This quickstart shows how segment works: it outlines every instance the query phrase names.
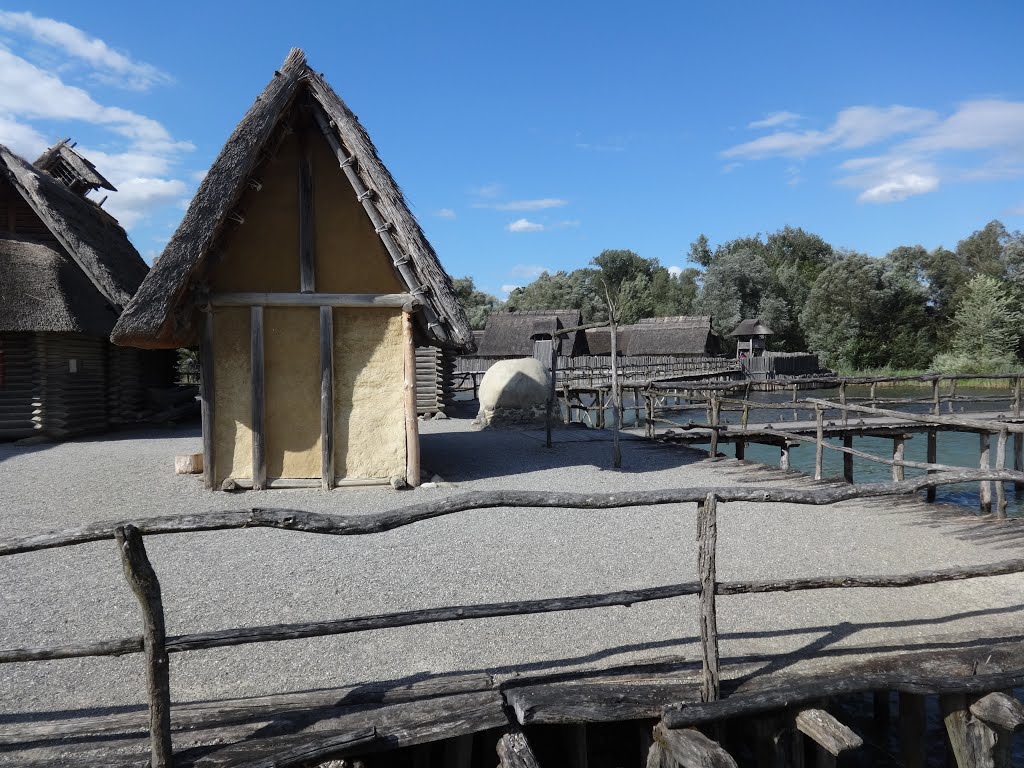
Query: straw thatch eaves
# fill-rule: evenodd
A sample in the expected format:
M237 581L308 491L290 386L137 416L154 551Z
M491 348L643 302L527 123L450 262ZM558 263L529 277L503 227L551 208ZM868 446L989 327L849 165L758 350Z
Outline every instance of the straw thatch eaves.
M74 145L69 145L64 139L45 151L32 165L37 168L60 180L73 191L83 194L88 191L101 188L111 191L116 191L115 187L99 173L91 162L74 150Z
M477 356L507 358L533 356L535 340L552 339L558 330L576 327L582 324L582 316L579 310L529 310L512 312L497 312L489 314L482 338L478 345ZM586 354L586 338L583 332L578 331L569 338L561 337L561 354Z
M0 178L17 196L5 197L8 206L16 207L19 197L45 227L34 240L50 241L63 248L64 254L53 252L60 258L71 258L81 271L82 276L116 314L127 305L147 274L148 268L116 220L91 201L73 192L60 182L32 166L4 146L0 144ZM52 256L42 257L37 249L31 257L25 247L10 239L0 244L10 254L8 264L28 266L32 257L54 264ZM28 303L37 300L5 290L5 300ZM48 271L55 281L57 272L68 273L54 267ZM51 285L71 285L63 277ZM4 282L11 279L11 273L3 271Z
M472 331L449 278L409 208L397 184L380 159L371 140L355 116L325 81L308 66L304 53L295 48L233 132L198 189L183 220L137 294L116 325L111 339L118 344L151 348L188 346L198 343L199 309L205 302L205 274L208 258L216 252L218 239L258 166L273 152L275 142L286 128L283 123L297 99L309 98L314 115L350 159L357 183L370 193L361 199L371 219L377 214L384 223L376 227L402 281L422 306L417 316L423 341L457 351L472 351Z
M762 323L758 318L753 319L743 319L729 335L733 337L748 337L773 335L774 332L766 325Z
M643 318L635 324L618 326L617 350L621 355L640 356L699 356L720 354L721 348L720 338L712 328L710 316L668 316L655 318ZM587 330L587 340L591 355L610 355L610 330L605 328Z

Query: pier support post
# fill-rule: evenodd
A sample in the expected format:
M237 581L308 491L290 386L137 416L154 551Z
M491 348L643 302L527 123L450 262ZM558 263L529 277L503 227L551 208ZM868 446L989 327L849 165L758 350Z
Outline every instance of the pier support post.
M1000 470L1005 469L1006 449L1008 434L1007 430L1004 426L1000 431L997 439L996 460L995 469ZM1007 504L1005 496L1005 490L1003 481L995 481L996 498L995 513L997 518L1005 519L1007 516Z
M779 466L781 470L788 471L791 467L791 449L793 445L789 441L780 442L780 459Z
M937 429L929 429L927 432L927 438L926 459L927 463L933 464L937 462ZM936 498L936 488L933 486L926 489L926 501L930 502L934 502ZM928 469L927 474L935 474L936 470Z
M839 400L841 405L845 406L847 401L846 392L846 382L845 380L841 382L840 387ZM842 422L844 427L848 425L848 411L843 407L842 414Z
M940 385L941 377L936 377L932 382L932 415L939 415L940 411Z
M716 458L718 451L718 443L719 439L718 428L720 417L720 402L717 396L713 395L709 398L710 410L710 414L709 425L711 430L709 456L711 458Z
M848 483L853 484L854 480L853 462L853 458L852 454L843 452L843 464L844 478ZM853 447L853 434L847 434L843 436L843 446L848 449Z
M905 468L902 464L905 458L905 443L908 435L900 435L893 438L893 454L892 477L893 481L901 481L905 479Z
M1014 470L1019 472L1024 470L1024 434L1016 431L1013 436L1013 450L1014 454L1013 465ZM1016 493L1019 497L1024 489L1024 483L1016 482L1014 485Z
M969 697L963 694L949 694L940 696L940 706L948 737L948 744L958 768L1009 768L1011 740L1005 733L1000 733L998 727L994 728L981 718L973 716L969 706L977 701L977 696Z
M816 441L815 446L816 450L815 459L815 480L821 480L823 473L823 408L819 405L815 405L816 423Z
M1015 418L1019 418L1021 415L1021 377L1017 376L1014 380L1013 391L1013 414Z
M745 440L742 438L738 438L735 442L735 458L739 460L745 460Z
M927 734L926 697L922 695L899 692L899 723L901 755L905 768L926 768L927 758Z
M990 442L990 435L987 431L979 433L980 445L980 453L979 466L981 470L990 469L990 455L991 451ZM992 512L991 481L980 481L980 510L982 514L988 514Z

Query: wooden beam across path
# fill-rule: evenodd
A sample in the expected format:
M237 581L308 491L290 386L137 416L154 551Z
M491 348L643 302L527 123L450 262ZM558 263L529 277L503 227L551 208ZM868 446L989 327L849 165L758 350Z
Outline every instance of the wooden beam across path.
M215 293L210 295L210 304L215 307L240 307L263 306L298 307L318 307L322 306L341 307L380 307L403 308L417 305L415 297L408 293L353 293L349 294L308 292L300 293L233 292L235 293Z
M940 425L989 432L996 432L1004 428L1011 433L1024 433L1024 424L1017 424L1009 422L981 420L958 416L944 416L932 414L918 414L865 406L861 406L848 403L844 405L827 400L812 398L808 398L804 402L835 410L843 410L886 417L896 418L931 426Z

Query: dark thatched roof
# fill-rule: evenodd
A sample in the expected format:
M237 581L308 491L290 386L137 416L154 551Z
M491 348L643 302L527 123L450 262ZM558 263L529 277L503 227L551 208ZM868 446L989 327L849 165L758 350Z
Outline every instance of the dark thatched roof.
M108 336L116 321L117 313L91 283L82 271L58 246L2 236L0 244L0 332L76 332L104 338Z
M97 171L94 165L86 158L75 151L73 147L68 145L66 140L62 140L44 152L32 165L38 169L58 178L64 175L65 169L60 166L65 165L75 177L74 181L84 188L91 189L102 188L111 191L118 191L111 183Z
M643 318L635 324L618 326L617 351L623 355L638 356L642 355L661 356L698 356L719 354L721 350L720 340L717 333L711 328L711 318L707 316L669 316L654 318ZM591 355L610 355L610 330L605 328L587 330L587 340Z
M773 335L774 332L766 325L762 323L758 318L753 319L745 319L740 322L735 329L731 332L730 337L762 336Z
M552 337L557 330L576 327L582 324L582 316L579 310L531 310L512 312L496 312L489 314L482 338L478 345L478 357L532 357L535 339ZM578 354L585 353L586 338L580 331L561 341L561 354Z
M149 269L116 220L91 201L71 191L60 182L32 166L4 146L0 144L0 183L8 183L35 213L73 261L79 266L84 276L118 313L128 304Z
M416 312L421 328L429 343L459 351L472 351L473 341L469 323L454 291L454 287L412 213L393 177L382 163L371 140L354 115L325 81L308 66L303 51L293 48L280 69L232 133L198 189L183 220L137 294L116 325L111 339L117 344L145 347L167 347L191 345L198 341L198 310L194 309L192 291L201 288L206 259L232 209L236 205L281 120L300 96L310 94L313 110L321 110L339 142L355 161L355 169L405 259L409 261L418 285L406 285L439 320L431 325L425 311Z

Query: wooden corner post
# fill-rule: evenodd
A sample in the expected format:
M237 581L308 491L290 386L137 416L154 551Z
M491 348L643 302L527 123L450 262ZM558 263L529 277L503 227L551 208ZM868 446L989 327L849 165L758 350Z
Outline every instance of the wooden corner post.
M698 563L700 583L699 603L700 607L700 626L702 650L702 673L701 702L717 701L720 697L720 669L715 599L716 579L717 501L715 494L710 493L699 507L698 516Z
M403 336L405 355L404 374L404 403L406 430L406 454L407 458L406 481L409 486L417 488L420 484L420 453L416 401L416 373L415 350L413 334L413 317L411 309L403 309Z
M146 661L147 691L150 719L151 768L170 768L173 764L170 715L169 661L165 643L165 623L159 582L146 553L141 534L133 525L115 527L115 534L125 577L140 606L143 620L143 647Z
M251 342L250 357L252 441L252 490L264 490L266 486L265 401L264 370L264 345L263 306L257 305L250 308L250 338Z
M203 325L200 346L200 389L203 459L203 482L206 489L213 490L216 482L214 446L214 404L215 394L214 383L213 327L214 315L212 310L203 314Z
M329 306L320 306L320 315L321 417L321 441L322 455L321 488L330 491L334 486L335 479L334 456L334 443L333 372L334 364L333 353L334 345L333 322L333 309Z

